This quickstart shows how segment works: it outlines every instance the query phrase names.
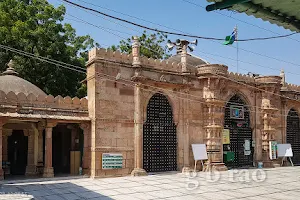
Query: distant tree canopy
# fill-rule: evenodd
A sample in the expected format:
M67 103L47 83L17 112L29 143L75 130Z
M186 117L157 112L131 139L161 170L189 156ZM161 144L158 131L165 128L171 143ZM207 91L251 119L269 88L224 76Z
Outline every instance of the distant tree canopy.
M151 34L147 34L146 30L141 36L138 37L138 38L141 45L140 49L140 53L141 55L149 58L160 59L166 59L170 57L169 51L168 50L164 43L167 39L167 35L164 34L159 32ZM119 45L114 45L109 48L112 50L119 50L123 53L128 53L130 54L132 50L132 38L128 38L127 40L121 40Z
M87 51L91 48L98 45L89 35L81 36L77 36L74 28L69 24L63 24L64 17L66 10L64 6L60 6L56 8L45 0L0 0L0 44L28 52L40 56L83 67L83 69L88 58ZM80 83L85 78L85 74L70 70L18 54L4 49L0 49L0 70L4 71L10 59L14 59L16 63L16 70L20 76L36 85L48 94L67 96L77 96L82 97L86 95L86 87Z

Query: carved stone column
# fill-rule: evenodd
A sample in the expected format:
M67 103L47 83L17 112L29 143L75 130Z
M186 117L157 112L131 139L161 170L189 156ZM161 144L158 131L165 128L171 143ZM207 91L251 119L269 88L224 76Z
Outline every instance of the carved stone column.
M211 170L213 169L221 171L227 170L227 168L223 162L223 147L222 138L224 118L224 109L225 103L223 99L226 92L226 78L228 75L228 66L216 64L212 64L197 68L199 78L203 87L203 97L206 101L204 112L205 117L206 115L205 128L206 130L204 140L206 144L208 156L208 160L205 164L205 170Z
M7 147L8 149L8 137L12 135L12 131L14 130L10 129L3 129L2 134L2 139L3 137L2 144L2 160L4 161L8 161L8 154L7 149L8 151Z
M143 113L141 88L140 84L136 84L134 90L134 101L135 105L134 120L134 135L135 133L134 140L134 165L134 169L131 173L131 175L136 176L138 176L147 175L146 171L143 168L143 157L142 153L143 149Z
M46 129L45 149L45 164L44 168L43 177L54 177L54 173L52 165L52 135L53 127L57 126L55 122L47 122Z
M270 101L269 99L264 99L261 101L263 101L261 110L263 123L262 138L262 148L263 150L262 155L264 166L265 167L273 167L273 164L269 157L269 142L274 141L275 139L276 128L274 125L274 119L275 121L277 117L275 117L276 114L279 110L271 106Z
M224 103L223 101L212 98L209 98L206 100L207 104L207 108L208 120L206 128L205 138L207 149L208 156L208 160L205 164L205 169L209 171L211 168L209 167L214 167L216 170L221 171L227 170L227 168L223 162L223 148L222 139L223 125L222 120L224 117L224 113L223 109Z
M182 169L182 173L189 172L190 170L190 152L189 133L189 129L188 131L189 125L188 117L189 115L188 106L189 100L188 102L189 97L188 96L189 90L187 89L186 88L183 92L185 93L182 100L183 103L182 108L182 121L184 122L183 129L183 137L184 141L183 146L183 163L184 165Z
M44 141L43 140L43 133L45 129L46 125L46 123L42 121L40 122L39 122L37 127L38 131L38 161L37 161L39 165L43 164L43 156L44 158L43 145Z
M280 94L280 90L283 83L282 77L278 76L265 76L261 77L257 77L255 80L257 82L258 86L262 91L261 114L261 119L263 123L261 132L262 140L262 160L265 167L274 167L272 161L269 156L269 142L275 140L275 136L277 129L280 125L276 123L279 114L279 110L276 106L276 102L280 101L280 98L275 94Z
M38 131L33 129L29 129L29 130L24 131L24 133L27 132L28 136L28 153L26 171L26 175L33 175L37 174L37 162L38 144Z
M90 123L83 123L79 125L81 126L79 127L83 130L84 138L83 155L82 167L83 169L83 174L90 174L91 155L91 140L90 136L91 134L91 130Z
M3 137L2 139L3 131L3 126L6 122L6 121L5 119L1 119L0 117L0 180L3 180L4 177L2 176L4 176L2 166L2 145Z

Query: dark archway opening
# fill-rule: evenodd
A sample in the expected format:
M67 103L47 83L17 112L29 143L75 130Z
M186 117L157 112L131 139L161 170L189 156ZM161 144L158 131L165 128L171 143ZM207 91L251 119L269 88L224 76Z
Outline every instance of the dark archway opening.
M173 120L173 115L171 106L167 98L163 94L155 93L151 98L147 106L147 119L143 126L143 168L148 172L177 171L177 146L176 127Z
M250 112L248 107L243 99L238 95L234 95L227 103L225 108L225 112L224 129L229 129L230 134L230 144L223 144L223 152L229 151L234 152L234 159L231 161L224 161L227 167L232 168L250 167L253 166L253 157L254 149L252 143L253 143L252 138L252 131L250 121Z
M70 161L71 141L71 130L66 127L68 126L64 125L57 125L57 126L53 128L52 143L52 162L54 170L54 174L56 175L65 174L69 174L70 172Z
M292 145L293 157L291 158L294 164L296 165L300 165L300 123L299 116L296 110L292 109L291 109L288 114L287 119L286 139L286 142Z
M28 143L28 137L24 135L23 130L13 130L12 135L8 137L8 160L10 164L10 174L13 175L25 175L27 163Z

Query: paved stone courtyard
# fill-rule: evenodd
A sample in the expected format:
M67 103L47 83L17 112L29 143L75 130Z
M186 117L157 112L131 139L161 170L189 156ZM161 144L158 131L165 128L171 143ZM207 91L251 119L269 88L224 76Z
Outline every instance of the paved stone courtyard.
M278 200L295 200L299 199L300 193L300 167L285 167L281 168L267 169L261 171L256 169L244 170L231 170L214 174L200 172L196 174L166 173L151 175L143 177L130 177L106 178L93 180L88 178L73 177L65 178L42 179L3 181L0 190L0 199L7 200L13 199L15 200L36 199L55 200L100 199L132 200L137 199L167 199L174 200L181 199L185 200L196 199L212 199L216 200L220 199L224 200L235 199L260 200L267 200L271 199Z

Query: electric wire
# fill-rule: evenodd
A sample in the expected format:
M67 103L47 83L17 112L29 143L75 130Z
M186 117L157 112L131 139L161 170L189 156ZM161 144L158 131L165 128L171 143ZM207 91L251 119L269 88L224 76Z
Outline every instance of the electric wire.
M280 34L276 32L260 26L253 24L248 22L231 16L232 15L227 15L221 12L219 12L215 10L213 12L218 14L232 19L246 24L263 30L268 32L273 33L277 35L281 35ZM184 2L188 3L192 5L206 9L205 6L203 6L199 4L192 2L188 0L181 0ZM288 37L285 38L292 40L299 42L300 42L300 41L294 38ZM78 1L83 1L81 0L80 0Z
M278 72L281 69L278 69L271 67L263 65L250 62L244 61L239 59L239 63L240 62L248 64L255 66L259 66L261 67L270 69ZM226 57L216 54L205 52L200 50L196 50L202 53L210 55L215 56L226 59L234 61L236 61L236 59L230 57ZM78 19L84 23L92 26L97 27L97 25L91 23L79 18L72 15L74 18ZM298 73L287 71L284 72L288 73L292 75L295 75L300 76L300 74ZM124 27L131 30L141 33L143 33L143 32L136 30L126 26L123 26ZM94 13L89 12L85 10L82 10L90 14L94 15L98 17L100 17L100 16ZM121 38L126 40L127 39L119 35L113 34ZM116 21L109 20L110 21L117 24L122 26L122 25L118 23L114 22ZM246 71L248 70L244 68L241 68L239 65L239 69L242 69ZM108 19L101 17L105 20L108 20ZM130 35L129 33L123 32L126 34ZM150 49L148 50L152 51L154 50ZM102 27L101 29L105 31ZM230 65L233 66L234 68L234 65ZM77 7L75 6L74 6L75 8ZM63 0L58 0L61 1ZM214 42L213 40L212 42ZM157 53L156 51L155 53ZM237 65L236 66L237 68Z
M179 33L162 30L155 28L153 28L143 25L130 21L117 17L113 16L103 12L99 11L95 9L84 6L73 2L68 0L61 0L67 3L81 8L87 10L97 13L110 18L130 24L137 27L149 30L163 33L171 35L183 36L188 37L200 39L211 40L220 41L224 41L224 38L207 37L194 35ZM242 42L260 40L267 40L271 39L282 38L297 34L297 32L293 33L292 33L284 35L268 37L258 38L240 39L235 41L237 41Z
M284 62L295 66L300 66L300 65L289 61L287 61L273 57L259 53L248 50L247 49L239 48L241 50L252 54L261 56L262 57L267 57L267 58L275 60L280 62ZM209 40L209 41L219 43L217 44L221 44L216 41ZM237 47L233 46L228 46L232 48L236 48L237 50ZM295 75L295 73L291 72L287 72L293 75ZM127 28L131 29L131 28L124 26ZM64 0L58 0L61 1L66 1ZM275 70L277 69L273 68L271 68ZM111 21L115 23L117 22ZM270 67L266 67L269 68L270 70ZM118 23L117 23L117 24L121 25ZM256 65L258 64L253 64ZM79 6L78 8L80 8ZM84 10L83 8L82 10ZM98 16L97 14L96 16ZM260 66L262 66L261 64Z
M40 56L27 52L10 47L4 45L0 45L0 48L8 50L28 57L35 58L41 61L47 62L56 66L57 66L63 67L70 70L74 70L81 73L85 73L86 75L86 71L85 68L84 68L74 65L66 63L52 59ZM199 96L188 94L181 92L174 92L174 91L159 87L156 87L152 85L146 84L141 84L141 85L149 87L156 89L156 90L147 89L145 88L141 88L144 90L156 93L160 93L159 91L166 91L166 94L169 96L180 99L185 99L189 101L195 101L198 103L202 104L216 106L213 104L208 102L182 97L172 95L172 93L177 93L181 95L188 96L190 96L198 98L202 98L203 97ZM113 81L122 84L129 86L133 86L138 83L131 81L124 79L120 79L123 81L128 82L131 84L126 83L116 80L116 77L103 73L98 72L95 74L99 77L106 77L106 81L107 80ZM227 103L229 103L233 105L237 105L244 106L248 108L254 107L255 108L262 108L258 106L254 106L247 104L241 104L227 101ZM248 112L262 113L264 112L257 111L253 111L249 109ZM276 116L287 116L289 115L278 114L273 115ZM226 106L221 106L219 107L226 108L231 108ZM90 77L86 79L89 80L96 77ZM63 65L73 66L71 67L67 67ZM105 60L110 62L112 62L109 60ZM77 68L75 69L71 68L73 67ZM161 93L161 94L165 95L165 93ZM112 78L111 79L107 78L108 77ZM226 103L226 101L223 102ZM124 63L119 63L122 64Z
M248 84L246 84L242 82L234 80L224 76L222 76L218 74L213 74L215 75L225 79L230 80L236 83L241 84L245 86L246 86L257 89L258 90L269 93L282 97L292 100L296 100L282 95L278 94L265 90L258 88L254 86L252 86ZM154 50L150 49L148 50L150 50L154 52L155 52ZM82 21L84 21L83 19ZM145 48L147 48L146 46Z

